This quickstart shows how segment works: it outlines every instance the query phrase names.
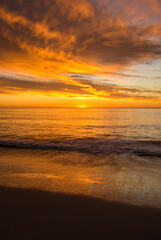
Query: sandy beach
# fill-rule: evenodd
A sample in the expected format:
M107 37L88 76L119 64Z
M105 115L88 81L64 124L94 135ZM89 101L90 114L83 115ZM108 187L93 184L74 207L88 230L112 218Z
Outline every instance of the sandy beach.
M161 234L160 224L161 220L161 212L159 209L145 208L119 203L110 202L90 197L48 192L35 190L1 187L0 190L0 210L1 214L0 223L0 240L9 239L58 239L128 239L161 239Z

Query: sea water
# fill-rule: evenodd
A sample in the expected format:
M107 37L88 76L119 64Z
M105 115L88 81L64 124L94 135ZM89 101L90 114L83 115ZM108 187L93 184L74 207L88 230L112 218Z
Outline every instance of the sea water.
M161 109L111 109L101 108L97 109L55 108L0 108L0 185L3 186L29 188L33 188L50 191L77 194L91 195L113 201L127 202L132 204L149 206L161 208L161 118Z

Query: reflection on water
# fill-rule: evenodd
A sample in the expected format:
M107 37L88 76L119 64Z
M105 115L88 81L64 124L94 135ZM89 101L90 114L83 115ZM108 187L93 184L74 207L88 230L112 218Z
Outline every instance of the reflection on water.
M28 150L6 149L0 148L0 173L1 177L0 184L2 186L8 186L30 188L34 188L51 191L90 195L108 199L109 200L120 201L143 205L155 206L156 207L161 207L160 188L160 161L154 158L153 163L147 159L136 157L134 158L127 155L97 155L82 153L62 152L58 151ZM94 162L98 161L100 163L106 159L106 164L94 165L92 166L88 163L91 162L90 157ZM70 164L66 163L66 159L69 159ZM145 159L146 165L144 162Z
M19 139L43 141L55 141L53 140L61 141L73 139L84 138L122 139L135 140L133 139L146 140L161 140L161 124L160 120L161 116L161 109L87 109L61 109L39 108L4 108L0 108L0 125L1 139L17 140Z

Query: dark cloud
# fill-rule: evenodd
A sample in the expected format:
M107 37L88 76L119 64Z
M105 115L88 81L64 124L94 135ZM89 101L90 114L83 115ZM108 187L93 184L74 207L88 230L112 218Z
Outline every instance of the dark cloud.
M156 26L156 30L154 32L154 26L135 25L131 25L127 22L123 22L124 19L121 14L122 9L127 1L121 4L116 7L117 11L114 13L109 11L111 10L114 3L110 1L102 1L102 5L97 3L97 1L79 0L72 0L62 1L58 0L54 1L47 0L25 1L20 1L2 0L0 4L2 10L4 8L4 16L1 17L1 24L2 28L1 35L11 42L15 42L19 48L24 49L31 52L34 47L43 49L47 49L58 54L62 51L66 54L69 54L71 58L80 57L83 62L92 61L104 64L112 63L125 64L147 58L153 58L161 56L161 46L159 42L147 38L148 34L150 36L155 34L161 36L161 28ZM52 56L44 56L52 60ZM143 2L139 5L144 6ZM138 6L136 3L136 10Z
M158 57L156 56L161 56L161 45L147 40L141 39L134 39L132 34L128 37L121 37L121 32L120 35L114 39L112 37L102 38L98 34L94 36L92 41L90 41L91 35L86 36L85 40L81 35L81 38L77 40L75 49L76 49L75 53L81 56L98 59L101 62L105 64L110 63L116 63L123 64L128 63L150 56L153 58ZM82 45L82 50L81 48Z
M86 93L83 89L83 87L76 86L71 84L67 84L55 81L41 81L25 80L21 79L21 80L13 78L5 77L0 77L0 87L2 90L3 91L0 90L1 93L5 93L4 92L12 94L12 93L21 92L29 92L34 91L38 93L46 93L44 92L53 93L58 92L62 93L67 91L68 92L81 94L85 94Z

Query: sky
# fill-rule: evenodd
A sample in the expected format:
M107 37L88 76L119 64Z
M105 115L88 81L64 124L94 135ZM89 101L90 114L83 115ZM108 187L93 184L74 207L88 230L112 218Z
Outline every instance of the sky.
M0 107L104 107L161 108L161 0L33 0L0 0Z

